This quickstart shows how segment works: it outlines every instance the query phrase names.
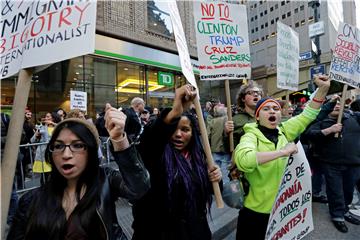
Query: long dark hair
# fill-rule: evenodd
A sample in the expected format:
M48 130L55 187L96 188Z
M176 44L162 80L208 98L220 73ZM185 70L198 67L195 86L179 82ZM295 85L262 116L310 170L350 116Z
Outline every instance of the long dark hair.
M66 214L62 206L63 193L67 185L67 181L59 172L56 168L53 161L52 154L49 150L49 146L53 144L63 129L68 129L77 136L87 145L88 157L87 166L77 182L76 193L78 204L72 214L72 216L76 215L80 219L81 228L85 230L89 230L91 222L96 213L96 204L99 194L100 185L99 176L99 161L97 153L97 142L94 136L87 127L80 123L76 122L68 122L57 127L54 131L45 152L46 161L52 165L52 171L49 180L39 191L36 197L30 207L30 214L25 239L64 239L67 228ZM86 185L86 192L80 201L80 193L83 185Z
M165 162L167 178L168 201L170 202L169 206L173 205L171 203L174 199L171 198L171 194L173 190L173 186L178 178L184 185L186 196L185 204L188 209L194 209L196 207L195 191L192 176L189 171L189 167L196 174L200 182L201 192L196 193L197 197L200 193L202 197L206 202L205 205L210 212L211 201L212 203L212 197L210 193L210 185L209 181L206 161L204 151L200 139L200 134L198 130L197 119L190 113L186 112L181 116L184 116L190 120L192 131L192 136L187 148L188 151L191 157L191 168L179 150L175 149L171 143L168 143L165 148L163 159ZM196 189L197 192L200 189Z

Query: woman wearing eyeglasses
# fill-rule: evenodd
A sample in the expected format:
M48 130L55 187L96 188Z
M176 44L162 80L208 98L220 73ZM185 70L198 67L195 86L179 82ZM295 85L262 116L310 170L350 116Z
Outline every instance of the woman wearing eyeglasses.
M59 123L55 129L46 150L46 161L51 164L53 170L48 181L41 187L24 195L19 202L19 207L8 235L7 239L122 239L127 239L117 221L115 206L115 201L120 197L134 200L142 197L149 188L149 176L134 146L130 146L124 131L126 116L108 104L105 117L107 130L111 139L113 155L120 171L107 167L99 167L99 161L97 153L99 142L99 137L95 126L85 120L70 118Z
M286 121L281 123L281 108L279 103L275 99L269 98L263 98L257 102L255 110L255 116L256 122L247 124L243 127L245 132L235 150L235 161L237 168L245 173L245 177L248 181L250 185L249 194L245 197L244 208L239 211L236 239L264 239L268 221L273 204L287 163L288 157L292 154L297 152L297 147L293 142L316 117L325 98L330 86L330 82L327 76L316 76L315 82L319 88L315 96L310 103L301 114Z

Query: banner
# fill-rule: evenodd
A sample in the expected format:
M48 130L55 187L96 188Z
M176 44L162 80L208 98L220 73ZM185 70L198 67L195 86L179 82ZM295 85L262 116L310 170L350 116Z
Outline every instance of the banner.
M79 0L64 1L40 0L15 1L7 0L2 0L0 11L1 17L0 25L1 29L0 50L0 79L9 77L15 74L22 68L27 68L56 62L94 52L95 42L96 12L96 0L83 1Z
M278 21L277 24L277 88L283 89L294 90L294 91L298 90L299 80L299 40L298 33L296 32L290 27Z
M280 239L299 240L313 230L312 205L311 198L312 200L311 171L302 145L299 141L297 144L298 153L290 156L283 176L281 185L270 215L265 239L274 240Z
M170 15L174 32L176 43L179 55L182 71L187 80L190 84L196 88L198 96L199 96L199 89L198 91L196 80L193 72L193 68L190 59L190 57L185 36L183 29L181 20L177 6L176 1L177 0L168 0L168 6L170 11Z
M329 75L331 79L347 84L356 88L360 88L360 30L354 26L350 25L346 23L340 23L337 37L335 43L334 49L331 62L330 71Z
M70 94L70 110L77 109L78 109L85 112L86 114L87 110L87 94L86 92L78 91L72 91L71 89Z
M247 78L249 79L251 74L251 61L249 45L248 29L246 5L233 4L222 2L206 2L194 1L194 15L197 49L199 61L200 80L219 80Z

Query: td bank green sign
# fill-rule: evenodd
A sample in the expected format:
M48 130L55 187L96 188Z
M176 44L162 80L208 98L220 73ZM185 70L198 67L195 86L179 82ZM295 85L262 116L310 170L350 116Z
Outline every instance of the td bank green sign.
M174 86L174 75L171 73L163 72L159 71L158 74L158 84L161 85L170 86Z

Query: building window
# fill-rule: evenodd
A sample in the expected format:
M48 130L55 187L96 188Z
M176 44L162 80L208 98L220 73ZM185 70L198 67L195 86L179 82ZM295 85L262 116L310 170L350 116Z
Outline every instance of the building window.
M277 22L279 20L278 16L275 21Z
M264 29L264 25L262 23L261 28L262 29Z
M304 9L304 5L300 6L300 11L303 11Z
M291 16L291 12L288 12L287 15L287 17L290 17Z
M308 22L310 22L314 21L314 17L312 15L310 18L309 16Z
M301 23L301 25L304 25L305 24L305 20L302 20Z
M255 15L254 19L256 20L257 19L257 15Z
M296 22L295 25L295 27L299 27L299 22Z
M263 12L261 12L260 15L261 18L263 16Z
M254 18L252 16L251 18L251 22L253 22Z
M168 37L173 38L173 30L169 13L168 7L166 3L159 1L148 1L147 4L147 8L148 12L147 16L148 22L148 30L152 31L157 33Z
M275 24L273 23L275 22L273 18L271 21L271 24Z
M287 0L286 3L289 3L290 1L291 0Z
M295 8L294 11L295 14L298 13L298 8Z
M266 27L268 27L268 23L266 21L265 26Z
M262 5L263 2L261 1L260 0L259 5Z
M254 8L258 7L257 6L257 4L254 4Z
M282 16L282 19L285 19L286 17L286 15L284 13Z
M265 10L264 13L265 16L267 14L267 10Z
M275 4L275 9L278 9L278 4Z
M258 32L258 27L257 28L256 26L255 31Z
M284 6L285 5L285 1L282 1L281 4L281 6Z
M274 7L270 7L270 8L271 13L274 9Z
M251 33L254 33L254 29L253 30L252 28Z
M265 38L263 37L261 39L263 42Z

